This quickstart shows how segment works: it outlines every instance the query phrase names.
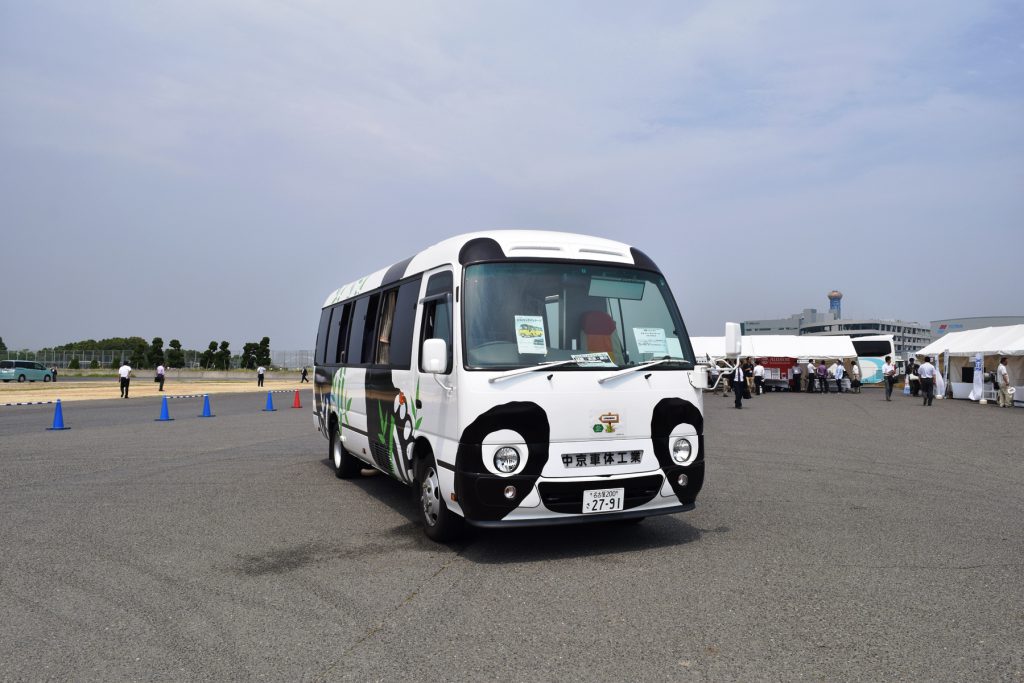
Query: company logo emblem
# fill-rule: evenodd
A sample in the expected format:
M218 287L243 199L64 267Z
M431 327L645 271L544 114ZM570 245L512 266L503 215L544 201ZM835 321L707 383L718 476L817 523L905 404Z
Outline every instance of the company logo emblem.
M595 424L593 428L594 432L615 433L615 425L619 424L620 420L619 414L609 412L601 415L598 417L599 424Z

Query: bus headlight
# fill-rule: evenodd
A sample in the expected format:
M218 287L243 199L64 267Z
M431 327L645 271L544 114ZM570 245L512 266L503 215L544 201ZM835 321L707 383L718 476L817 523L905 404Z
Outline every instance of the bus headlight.
M672 459L678 464L684 464L691 458L692 448L689 440L684 437L679 437L673 442L671 454Z
M520 461L520 455L516 448L510 446L506 446L498 449L495 453L493 460L496 470L503 473L512 473L519 467Z

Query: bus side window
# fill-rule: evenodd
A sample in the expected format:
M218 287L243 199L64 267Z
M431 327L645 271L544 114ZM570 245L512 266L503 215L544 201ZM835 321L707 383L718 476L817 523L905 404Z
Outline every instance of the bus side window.
M366 311L362 337L361 364L370 364L375 362L375 356L374 352L376 347L378 324L380 317L380 313L381 293L370 294Z
M346 365L359 365L365 362L361 354L363 346L364 328L366 322L369 297L363 296L355 302L350 321L348 339L346 345ZM366 362L370 361L368 356Z
M433 275L428 281L426 296L428 300L424 303L422 316L420 342L421 356L423 341L434 338L443 339L447 345L447 362L444 374L449 374L452 369L453 347L451 294L452 288L452 275L449 271Z
M352 305L350 304L345 304L334 314L335 328L332 332L336 337L334 346L329 347L329 351L333 351L332 357L335 364L345 364L347 361L346 356L348 336Z
M331 316L334 309L330 307L322 310L319 328L318 330L316 350L314 360L314 364L324 364L326 361L328 345L329 328Z
M421 278L417 278L401 285L398 292L397 301L392 328L390 350L390 364L393 368L406 370L410 369L413 340L413 332L417 303L421 282Z
M390 349L395 312L397 301L398 288L384 292L380 317L375 364L390 365Z

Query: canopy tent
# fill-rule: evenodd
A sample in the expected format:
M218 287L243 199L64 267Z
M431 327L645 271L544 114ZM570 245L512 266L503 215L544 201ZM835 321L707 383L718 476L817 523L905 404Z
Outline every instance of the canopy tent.
M948 351L951 356L973 356L979 352L987 356L1024 356L1024 325L1002 326L948 333L917 352L917 356L937 356Z
M832 336L758 335L746 335L742 337L741 356L746 357L766 358L770 357L800 359L831 360L857 358L857 353L852 344L851 337L842 335ZM725 336L717 337L690 337L698 362L708 356L713 359L725 357Z
M1008 357L1007 367L1011 385L1017 386L1016 403L1021 403L1020 397L1024 397L1024 349L1024 325L1012 325L948 333L917 352L919 359L926 356L942 360L945 353L949 354L947 375L955 398L968 398L973 386L974 356L979 353L983 355L985 373L995 372L1001 357ZM984 384L986 398L992 400L996 397L991 381Z

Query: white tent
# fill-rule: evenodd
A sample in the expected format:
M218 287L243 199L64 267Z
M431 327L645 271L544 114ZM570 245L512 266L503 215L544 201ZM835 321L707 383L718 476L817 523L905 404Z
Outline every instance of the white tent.
M851 337L842 335L832 336L760 335L746 335L742 337L741 356L762 358L773 357L782 358L826 360L847 359L858 357L852 343ZM709 355L712 359L725 357L725 337L690 337L698 361Z
M917 352L918 356L937 356L948 351L951 356L974 356L978 351L987 356L1024 356L1024 325L1002 326L948 333Z
M1024 324L1012 326L992 327L948 333L917 352L918 357L930 356L934 359L943 357L947 351L949 355L949 378L954 398L968 398L973 384L973 359L978 352L984 356L984 367L986 372L994 372L1001 357L1008 357L1007 365L1011 384L1017 387L1017 396L1024 397L1024 350ZM985 383L986 398L995 399L991 383ZM1022 402L1019 397L1016 403Z

